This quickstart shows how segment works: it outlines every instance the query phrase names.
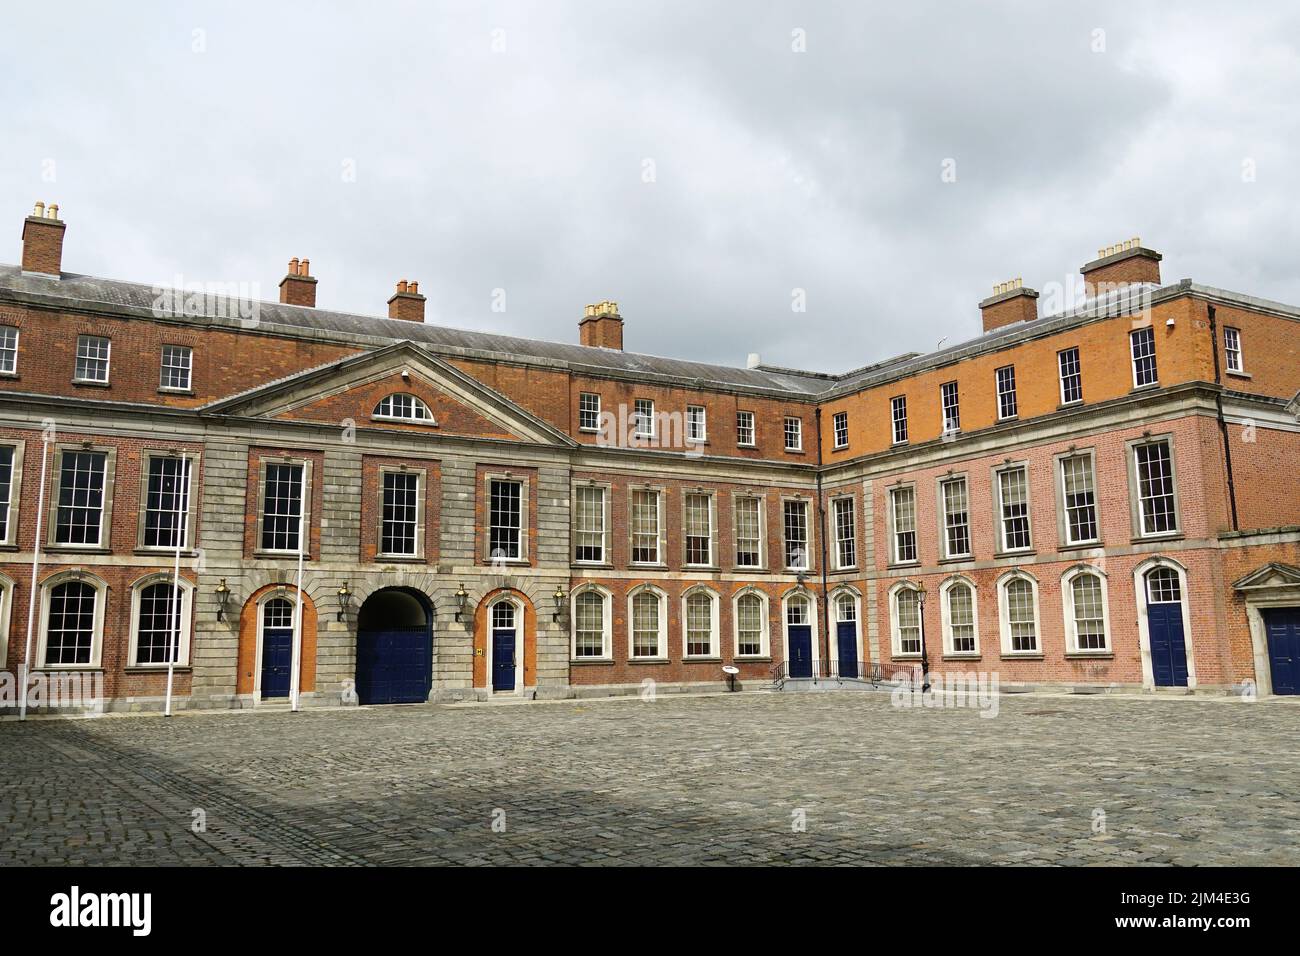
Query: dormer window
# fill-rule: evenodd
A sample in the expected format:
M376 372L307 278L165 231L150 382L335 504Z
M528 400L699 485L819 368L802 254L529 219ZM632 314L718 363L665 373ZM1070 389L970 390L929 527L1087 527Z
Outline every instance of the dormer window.
M422 422L434 424L434 418L428 406L416 396L404 393L395 393L384 398L377 404L373 412L373 418Z

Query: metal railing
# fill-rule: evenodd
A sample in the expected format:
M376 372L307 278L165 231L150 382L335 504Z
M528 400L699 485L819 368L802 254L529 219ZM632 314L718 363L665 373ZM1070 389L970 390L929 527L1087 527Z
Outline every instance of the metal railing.
M772 667L772 681L774 689L781 690L787 680L798 679L810 680L814 683L833 682L840 684L852 680L867 682L876 688L883 682L883 666L877 662L832 659L804 662L782 662Z

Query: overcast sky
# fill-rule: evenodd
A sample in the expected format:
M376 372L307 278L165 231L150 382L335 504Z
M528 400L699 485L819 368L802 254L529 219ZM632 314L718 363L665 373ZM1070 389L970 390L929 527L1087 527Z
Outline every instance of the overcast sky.
M835 372L979 334L978 303L997 281L1019 276L1036 289L1062 282L1103 245L1134 236L1164 254L1163 274L1300 304L1300 7L1294 4L1093 3L920 4L705 2L580 2L392 4L156 3L44 3L10 7L0 39L0 211L10 222L0 261L18 262L20 221L37 199L59 203L68 224L64 270L143 282L254 281L272 299L290 256L311 258L320 307L380 315L397 279L419 279L433 323L574 342L583 304L611 297L621 304L627 350L737 364L756 351L767 363ZM804 290L807 312L792 312L793 290Z

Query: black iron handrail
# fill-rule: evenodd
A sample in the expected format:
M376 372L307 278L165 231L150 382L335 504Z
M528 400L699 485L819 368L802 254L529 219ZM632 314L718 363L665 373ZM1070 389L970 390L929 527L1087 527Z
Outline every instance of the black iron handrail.
M838 659L801 662L797 673L791 673L791 661L785 661L772 666L772 682L775 689L781 689L789 679L808 679L816 683L822 681L835 681L842 684L845 680L859 680L868 682L875 688L883 682L883 667L879 662L859 661L842 661Z

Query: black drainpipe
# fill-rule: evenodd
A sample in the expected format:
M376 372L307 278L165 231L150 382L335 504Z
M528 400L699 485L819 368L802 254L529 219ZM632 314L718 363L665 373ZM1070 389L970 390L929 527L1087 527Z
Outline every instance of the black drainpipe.
M815 411L815 422L817 441L817 460L816 483L818 519L821 558L820 565L821 576L822 634L819 640L822 648L821 661L827 675L831 673L829 669L830 651L829 639L830 625L828 598L828 550L826 534L826 519L822 491L822 465L823 461L822 442L821 408L817 407Z
M1215 385L1220 387L1216 390L1217 417L1223 443L1231 516L1231 527L1233 531L1239 530L1239 525L1230 437L1224 410L1222 381L1219 352L1219 338L1217 332L1216 310L1212 304L1207 304L1208 320L1214 364Z

